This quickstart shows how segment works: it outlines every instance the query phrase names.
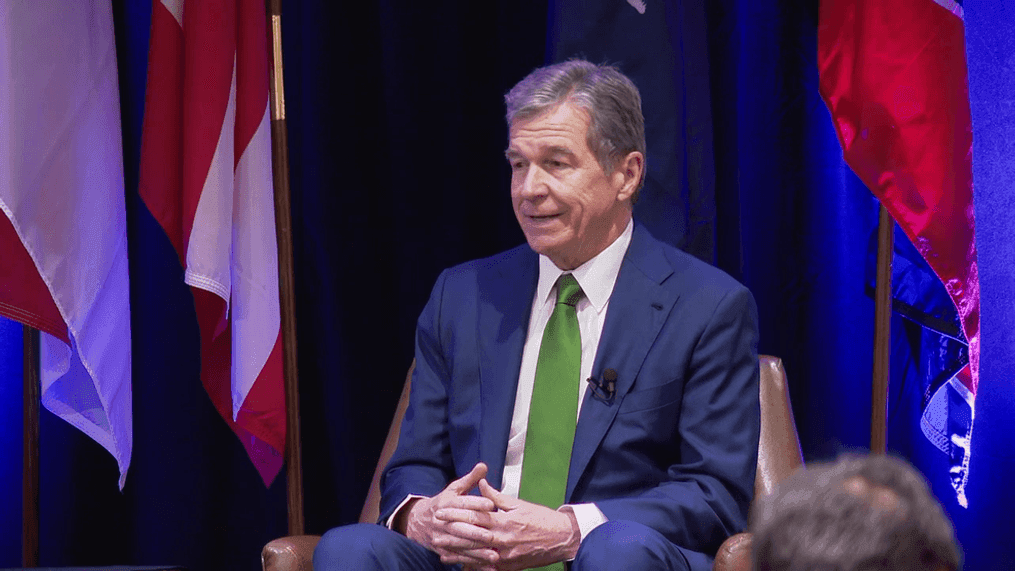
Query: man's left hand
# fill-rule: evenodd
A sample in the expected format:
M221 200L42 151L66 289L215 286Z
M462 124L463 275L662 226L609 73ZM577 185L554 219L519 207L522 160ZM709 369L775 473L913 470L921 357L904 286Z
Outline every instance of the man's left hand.
M480 526L492 531L493 539L488 544L499 553L499 559L495 566L498 570L509 571L538 567L561 561L573 559L577 552L581 537L572 512L562 512L502 494L484 479L479 482L480 493L494 502L498 511L487 514ZM440 510L434 515L438 518L446 517L448 521L458 520L457 510Z

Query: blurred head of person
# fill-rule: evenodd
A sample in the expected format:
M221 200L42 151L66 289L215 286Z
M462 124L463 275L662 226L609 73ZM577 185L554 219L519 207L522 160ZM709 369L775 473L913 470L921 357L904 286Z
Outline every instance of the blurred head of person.
M907 463L888 456L846 456L833 463L810 465L782 482L771 495L758 499L750 517L753 535L753 562L755 571L957 571L960 567L960 556L951 524L920 474Z

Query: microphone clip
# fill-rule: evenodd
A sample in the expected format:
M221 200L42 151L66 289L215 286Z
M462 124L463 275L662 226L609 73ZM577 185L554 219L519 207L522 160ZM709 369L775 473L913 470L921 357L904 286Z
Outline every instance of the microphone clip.
M593 376L587 379L592 393L592 398L605 404L612 406L616 392L617 371L613 369L606 369L602 375L602 379L597 379Z

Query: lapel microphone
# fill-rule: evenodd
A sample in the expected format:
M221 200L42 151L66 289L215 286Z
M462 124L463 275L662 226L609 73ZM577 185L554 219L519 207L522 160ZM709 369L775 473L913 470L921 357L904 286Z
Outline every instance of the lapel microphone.
M615 396L617 375L616 370L610 368L603 371L602 379L597 379L593 376L587 379L592 391L592 397L596 400L608 405L612 404Z

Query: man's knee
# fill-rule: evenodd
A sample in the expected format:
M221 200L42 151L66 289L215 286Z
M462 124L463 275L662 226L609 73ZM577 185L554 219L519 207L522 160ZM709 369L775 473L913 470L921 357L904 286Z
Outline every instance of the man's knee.
M635 522L620 520L611 520L597 527L582 541L572 567L572 571L591 571L623 569L668 570L680 571L689 569L684 557L677 548L656 530Z
M372 524L354 524L331 529L325 533L314 550L313 565L315 571L336 571L344 569L370 569L377 561L376 550L383 549L384 545L398 539L390 536L393 532L381 526Z

